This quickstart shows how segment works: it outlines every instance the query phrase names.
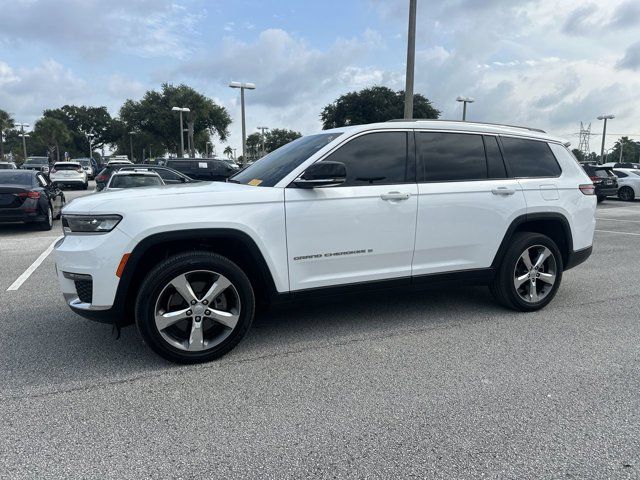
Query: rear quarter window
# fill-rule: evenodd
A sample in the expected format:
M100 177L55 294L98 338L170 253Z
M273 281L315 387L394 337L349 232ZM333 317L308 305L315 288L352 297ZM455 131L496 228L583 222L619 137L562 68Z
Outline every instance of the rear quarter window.
M558 177L561 173L561 169L548 144L544 141L507 137L501 137L505 159L510 169L510 173L512 177L520 178L543 177Z

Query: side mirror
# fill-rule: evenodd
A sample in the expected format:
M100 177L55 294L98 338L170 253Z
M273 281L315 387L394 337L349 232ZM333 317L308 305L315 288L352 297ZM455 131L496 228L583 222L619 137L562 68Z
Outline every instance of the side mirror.
M327 161L315 163L308 167L306 171L301 176L294 180L293 184L300 188L309 188L333 186L339 185L345 182L347 174L345 165L341 162Z

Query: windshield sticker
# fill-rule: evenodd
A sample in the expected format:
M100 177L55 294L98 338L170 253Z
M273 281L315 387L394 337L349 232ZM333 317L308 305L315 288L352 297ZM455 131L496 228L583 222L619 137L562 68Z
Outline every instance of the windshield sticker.
M247 183L249 184L247 185L255 186L259 186L262 182L262 180L258 179L253 179Z

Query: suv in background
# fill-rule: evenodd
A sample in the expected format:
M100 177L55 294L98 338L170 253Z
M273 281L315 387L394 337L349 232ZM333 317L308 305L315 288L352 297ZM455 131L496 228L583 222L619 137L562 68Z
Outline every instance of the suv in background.
M78 158L70 160L79 163L82 167L86 173L89 180L93 180L98 172L97 162L92 158Z
M21 169L34 170L39 171L45 174L49 174L50 167L49 158L47 157L28 157L26 161L22 164Z
M232 162L221 159L211 158L171 158L166 161L166 166L174 169L194 179L206 181L224 181L239 171L239 167Z
M115 164L106 166L96 177L96 191L100 191L105 188L105 187L113 173L122 170L130 170L154 172L158 174L166 185L171 185L187 183L191 183L195 181L189 177L177 171L170 168L149 164Z
M88 175L79 162L58 162L53 165L50 171L49 178L55 184L59 186L73 186L82 188L84 190L88 190Z
M0 170L14 170L18 168L14 162L10 162L0 161Z
M256 305L309 295L451 282L456 288L472 283L489 285L497 301L509 308L524 312L542 309L555 297L565 271L588 259L592 251L596 206L595 187L562 141L539 130L465 122L407 121L345 127L302 137L274 151L225 182L204 182L172 188L146 188L77 198L63 213L64 240L55 245L56 272L69 307L84 317L121 326L135 322L145 341L155 352L172 361L191 363L213 360L231 350L247 332L253 320Z
M595 187L595 192L598 202L602 202L607 196L617 196L618 186L617 178L613 171L613 168L605 165L583 165L583 168L592 181Z

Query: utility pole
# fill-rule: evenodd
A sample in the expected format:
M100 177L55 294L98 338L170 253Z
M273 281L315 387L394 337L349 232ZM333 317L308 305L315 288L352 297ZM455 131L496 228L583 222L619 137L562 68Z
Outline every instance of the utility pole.
M27 157L26 140L27 139L29 135L25 133L24 129L25 127L29 127L29 124L23 123L18 123L20 124L15 124L15 126L20 127L21 131L20 138L22 136L24 161L26 161Z
M622 163L623 151L624 143L624 139L622 136L620 139L620 150L619 159L619 163Z
M407 59L405 93L404 116L405 121L413 118L413 100L414 82L415 60L416 17L417 7L417 0L410 0L409 5L408 43L407 50Z
M92 159L93 152L92 149L92 139L95 135L93 133L89 133L87 134L89 145L89 158Z
M242 135L242 149L243 161L242 160L243 167L246 163L246 134L245 111L245 102L244 93L245 89L254 90L256 85L252 83L230 82L229 87L234 88L239 88L241 92L241 113Z
M270 129L268 128L270 127L261 126L263 127L257 127L257 129L261 131L261 146L262 156L264 156L266 152L265 151L265 131Z
M604 152L606 136L607 120L616 118L614 117L616 116L609 114L611 115L602 115L597 117L598 120L604 120L603 132L602 139L601 149L600 164L604 163Z
M132 139L135 132L131 131L129 132L130 140L130 159L132 163L134 163L133 146Z
M190 112L190 109L186 107L172 107L172 111L178 111L179 113L180 125L180 146L181 144L180 157L184 159L184 134L183 119L183 115L182 117L183 112Z

